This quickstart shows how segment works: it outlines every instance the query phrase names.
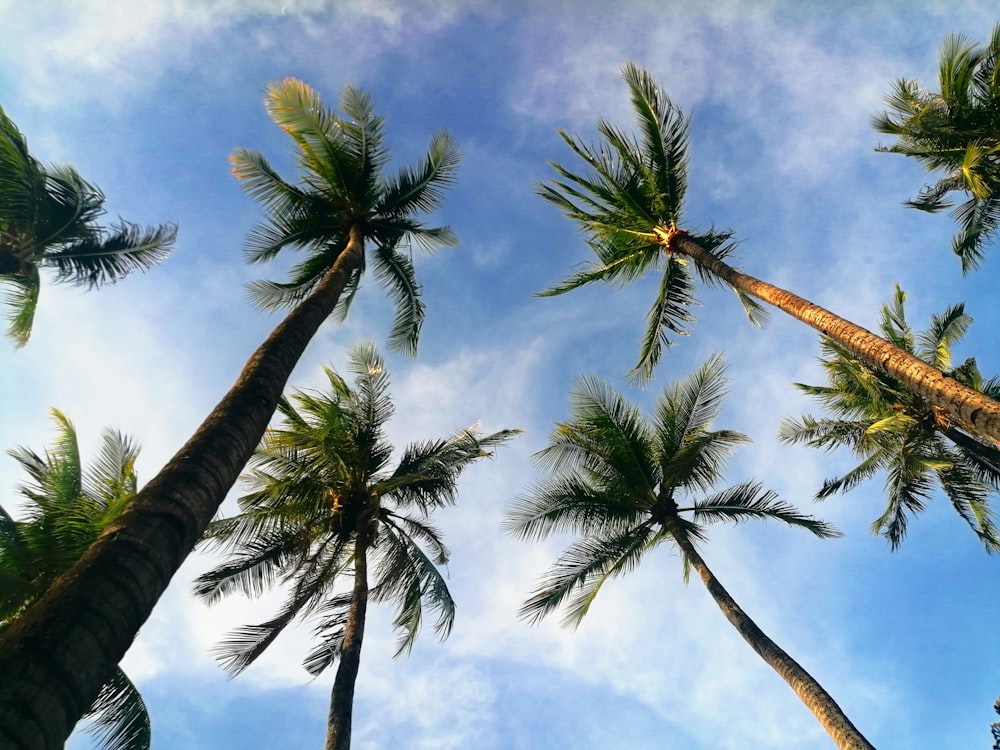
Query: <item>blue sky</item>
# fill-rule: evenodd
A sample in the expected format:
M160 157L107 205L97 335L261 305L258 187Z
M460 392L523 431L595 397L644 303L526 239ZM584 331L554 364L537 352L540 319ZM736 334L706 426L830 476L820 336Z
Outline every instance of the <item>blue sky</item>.
M785 684L743 643L696 581L683 585L678 557L666 548L648 557L637 572L606 587L578 631L559 628L558 617L530 629L515 611L567 540L529 545L499 532L504 507L538 476L529 459L567 412L570 385L580 373L601 374L644 405L716 350L726 353L733 389L718 423L755 438L730 461L728 482L754 478L842 528L846 538L826 541L774 526L715 527L702 551L708 563L761 627L817 677L877 747L928 750L986 748L999 685L997 565L940 497L916 522L897 554L866 530L883 506L878 482L814 507L810 499L823 480L848 466L849 457L777 444L780 419L819 410L796 393L791 382L820 382L814 332L776 313L764 331L750 327L730 292L703 288L693 334L678 341L645 391L626 387L656 279L545 300L531 297L589 258L576 229L532 193L535 182L550 178L549 159L573 164L556 128L591 138L597 118L630 124L621 66L629 58L646 67L693 118L688 222L734 230L742 241L736 264L871 328L895 281L910 293L909 320L921 330L931 314L963 299L976 320L956 356L976 356L984 374L1000 373L996 247L979 272L964 279L949 249L950 220L903 209L926 179L918 165L872 151L879 139L868 123L895 77L934 80L938 45L949 31L985 40L997 18L987 2L849 2L823 9L792 2L715 2L704 12L685 2L517 2L257 0L48 0L40 5L0 0L0 102L44 162L69 162L106 192L111 217L180 224L177 249L161 267L94 294L48 284L28 347L0 347L5 398L0 447L43 447L51 439L50 406L67 412L92 450L105 424L141 441L140 479L150 479L207 413L278 318L250 308L242 287L248 280L280 277L280 267L246 267L240 244L261 213L230 176L226 155L237 146L258 149L293 178L289 144L261 107L264 83L288 76L302 77L333 105L346 81L368 90L387 122L387 140L400 166L419 157L433 132L447 127L465 153L460 175L437 219L455 228L462 246L415 259L429 313L417 360L387 354L397 409L390 431L396 446L479 422L488 430L520 426L526 434L464 477L459 505L436 516L453 553L448 573L459 616L448 642L424 632L410 657L393 661L391 611L376 611L367 633L355 708L355 748L378 749L642 748L830 748L831 742ZM228 600L210 609L189 597L190 580L213 562L198 554L184 565L123 662L150 704L156 749L297 748L321 743L332 673L312 681L301 667L310 628L291 631L241 677L228 681L207 651L230 627L266 619L273 601ZM292 387L319 386L323 364L341 367L351 343L388 335L392 310L377 286L367 282L346 324L322 328L291 379ZM0 460L0 492L13 499L19 477L12 459Z

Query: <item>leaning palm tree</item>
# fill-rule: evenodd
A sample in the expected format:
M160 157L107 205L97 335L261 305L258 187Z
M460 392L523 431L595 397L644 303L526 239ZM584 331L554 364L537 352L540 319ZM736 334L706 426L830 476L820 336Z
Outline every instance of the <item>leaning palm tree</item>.
M31 605L76 561L99 534L113 521L136 492L135 463L139 449L130 439L115 431L105 430L98 462L87 471L82 464L75 428L68 418L56 409L52 413L58 432L54 445L41 455L26 448L7 451L29 475L30 481L19 488L24 519L17 521L0 506L0 633L22 617ZM134 685L120 668L116 668L87 711L85 718L90 720L87 730L96 736L102 750L148 750L150 743L150 721L143 699Z
M453 625L455 606L438 566L446 563L449 555L438 530L427 522L431 511L455 503L458 476L468 466L516 434L510 429L481 437L472 427L450 437L409 445L394 468L389 467L394 448L385 440L385 426L393 411L384 364L371 344L353 348L349 365L356 378L353 389L334 370L324 369L330 386L326 392L301 392L278 404L285 423L267 432L245 479L250 492L239 500L241 514L212 522L206 535L206 546L230 550L229 560L195 580L195 593L211 603L236 592L255 597L279 582L287 585L287 597L277 616L263 623L240 628L217 647L224 668L236 674L254 662L295 618L314 618L319 643L306 658L305 667L314 676L339 661L331 697L326 750L345 750L350 747L354 687L357 679L368 602L392 601L397 609L394 624L400 635L396 656L410 650L427 610L435 615L434 629L445 638ZM353 581L348 591L340 584Z
M590 170L578 175L557 164L552 165L561 178L539 187L540 195L557 206L587 233L590 246L599 260L541 295L561 294L598 280L623 285L654 269L662 273L658 294L650 311L638 363L631 373L636 380L647 380L669 342L669 334L685 332L692 319L690 309L695 299L691 265L705 283L720 283L734 290L754 320L759 320L760 309L755 299L768 303L830 337L980 433L1000 440L1000 403L949 378L912 355L827 310L785 290L738 271L724 261L733 248L732 235L722 232L693 233L683 227L682 211L687 182L688 123L682 113L657 86L649 74L630 63L623 68L641 133L636 139L603 120L597 125L604 142L592 148L563 132L563 139Z
M701 557L695 543L705 540L704 523L753 520L775 520L807 529L821 538L838 535L828 524L802 514L754 481L712 493L722 474L725 458L733 447L749 441L741 432L711 429L725 393L724 363L714 356L690 377L664 389L650 420L602 380L584 378L573 391L571 419L556 426L548 446L535 457L551 474L514 504L508 515L507 529L526 539L542 539L557 531L575 533L580 537L561 556L520 611L522 616L534 622L560 607L565 607L565 623L578 625L606 581L636 567L644 554L665 541L678 547L686 572L693 567L728 620L748 643L791 687L841 748L872 748L822 686L759 628L729 594Z
M939 92L926 91L916 80L899 79L886 99L888 109L872 119L875 130L899 139L891 146L876 149L915 158L930 171L945 174L936 183L924 187L916 198L905 205L931 213L954 207L951 214L959 223L960 231L953 239L952 248L961 261L963 273L975 268L983 261L985 244L995 237L1000 223L1000 66L1000 24L996 24L987 45L979 45L960 35L949 35L941 48L939 66ZM946 196L952 193L964 194L968 199L957 206Z
M886 537L894 550L905 536L909 517L923 511L937 484L944 492L959 515L966 521L990 552L1000 550L1000 539L990 506L990 497L1000 489L1000 448L975 436L965 424L953 422L943 410L933 406L899 382L867 364L828 337L821 338L821 363L827 374L827 386L796 384L800 390L818 399L829 411L833 418L818 419L808 416L781 423L780 440L830 450L840 446L849 448L862 462L840 477L825 481L816 498L823 499L849 490L880 473L885 473L886 509L872 524L872 532ZM881 333L889 341L968 386L996 398L1000 396L1000 382L996 378L984 381L973 358L952 369L951 346L963 336L971 320L961 304L950 307L941 315L934 315L929 330L915 336L905 318L905 294L897 285L892 302L882 306Z
M40 290L40 269L52 269L57 280L93 288L119 280L133 271L151 267L167 256L177 230L169 224L147 230L123 220L109 230L95 223L104 212L105 195L68 166L45 168L28 152L27 141L0 107L0 288L5 289L2 299L8 319L7 335L19 346L23 346L30 336Z
M257 285L257 299L276 305L295 302L295 306L249 359L233 386L179 451L56 588L0 638L0 742L24 749L59 747L126 650L174 574L203 533L263 435L292 370L315 332L332 314L347 312L342 300L356 289L368 257L400 307L391 342L406 351L414 346L422 314L409 256L403 252L411 244L428 248L454 243L449 229L425 227L416 217L438 207L456 172L460 154L444 132L433 137L425 159L387 179L381 172L387 160L381 119L374 114L368 96L348 85L341 96L341 115L324 107L318 95L301 81L287 79L268 87L264 104L274 120L292 137L302 175L297 185L284 181L256 152L238 151L233 156L234 171L251 194L263 202L268 221L251 235L247 246L252 260L262 260L287 247L306 253L288 285Z

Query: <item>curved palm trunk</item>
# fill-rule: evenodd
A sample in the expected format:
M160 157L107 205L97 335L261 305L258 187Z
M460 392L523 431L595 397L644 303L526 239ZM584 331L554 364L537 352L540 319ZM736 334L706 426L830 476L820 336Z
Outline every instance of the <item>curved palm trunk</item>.
M351 604L345 629L344 638L340 659L332 691L325 750L349 750L351 742L352 716L355 685L359 670L368 598L367 543L356 546L354 565L354 581Z
M733 287L777 308L834 340L865 361L892 376L931 403L944 409L958 421L970 425L974 431L1000 441L1000 403L960 383L874 334L799 296L736 270L682 234L660 229L657 234L667 250L684 255Z
M816 717L820 724L841 750L874 750L874 746L860 733L835 701L807 671L767 636L741 608L707 566L685 533L679 526L675 518L669 516L663 523L703 582L719 608L744 639L779 676L786 681L799 698Z
M358 229L351 230L347 247L314 290L278 325L247 362L235 383L190 439L83 556L27 613L0 636L0 747L21 750L60 750L74 725L88 709L139 631L172 577L193 548L259 442L292 371L315 332L333 311L353 271L363 257L363 239Z

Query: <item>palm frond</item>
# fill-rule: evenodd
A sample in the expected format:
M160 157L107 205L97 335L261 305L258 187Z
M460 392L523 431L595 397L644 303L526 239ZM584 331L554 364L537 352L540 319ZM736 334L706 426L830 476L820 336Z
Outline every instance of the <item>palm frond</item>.
M141 695L136 687L121 669L116 669L111 678L102 688L94 702L82 719L88 723L85 730L94 736L101 750L148 750L151 742L151 724L147 708Z
M610 579L627 573L636 567L644 553L668 537L664 533L653 529L651 519L612 537L579 539L568 547L544 576L535 591L519 610L519 616L534 624L561 606L565 606L563 623L574 627L579 625L604 583Z
M719 521L737 523L747 520L777 520L789 525L804 528L822 539L842 536L841 532L828 523L802 513L794 506L779 499L774 491L765 490L759 482L745 482L698 501L688 508L678 508L679 512L691 511L696 522L715 522Z
M407 256L392 248L377 248L374 254L374 268L377 279L388 292L396 310L394 322L388 340L389 348L415 357L420 330L425 316L425 304L420 300L421 288L416 279L412 262Z
M688 335L687 325L695 319L689 309L697 304L690 276L685 264L672 255L667 258L656 299L647 316L646 331L640 345L639 362L626 376L633 382L640 384L648 382L660 361L663 350L671 345L667 331L680 335Z
M40 288L40 277L36 265L27 266L25 273L0 276L0 284L3 288L3 293L0 297L0 302L6 310L8 325L6 334L18 348L26 344L30 336L37 307Z

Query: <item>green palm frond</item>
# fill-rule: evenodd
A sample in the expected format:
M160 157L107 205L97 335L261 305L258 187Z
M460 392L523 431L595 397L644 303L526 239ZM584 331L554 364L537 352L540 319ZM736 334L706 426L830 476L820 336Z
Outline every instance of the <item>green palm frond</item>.
M748 520L777 520L789 525L801 527L822 538L838 537L843 535L828 523L802 513L789 503L779 500L775 491L765 490L759 482L744 482L698 501L689 508L681 508L680 511L691 511L694 520L700 522L723 522L738 523Z
M0 302L7 311L6 316L8 320L7 336L19 347L26 344L30 336L37 307L41 283L39 272L35 266L29 266L23 274L13 274L0 277L0 285L4 290Z
M563 624L578 626L606 580L628 573L636 567L644 553L667 537L660 531L654 529L651 521L647 521L616 536L579 539L567 548L543 577L534 593L521 607L519 615L530 622L537 622L560 606L565 606Z
M396 309L395 318L388 339L389 348L411 356L415 355L420 331L425 315L425 305L420 299L420 286L416 280L413 264L409 257L398 251L391 248L378 248L373 255L376 278L387 291Z
M546 477L529 491L514 501L508 509L503 525L505 531L525 540L542 540L555 533L571 532L583 536L603 536L634 527L640 523L645 512L629 492L616 492L607 488L598 488L581 476L571 474Z
M374 602L393 601L398 605L393 625L400 636L394 656L410 652L421 625L425 605L438 616L433 627L442 639L448 636L454 621L455 603L437 566L442 563L432 560L414 541L412 535L390 515L383 526L378 548L377 583L372 587L369 597Z
M86 728L87 732L94 735L100 750L149 750L151 739L151 726L148 711L139 691L123 671L116 669L111 679L103 687L83 719L89 722Z
M660 362L663 350L671 346L668 331L680 335L688 335L687 325L695 319L689 309L696 304L693 285L685 263L674 256L669 256L665 262L665 266L657 296L647 316L646 331L640 345L639 362L627 375L630 380L638 384L646 383L651 379L654 369Z

